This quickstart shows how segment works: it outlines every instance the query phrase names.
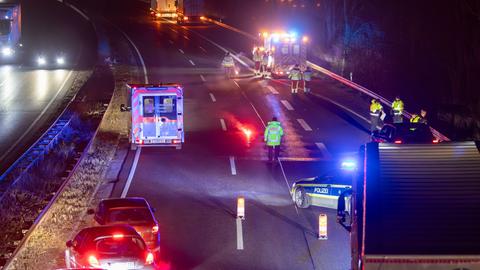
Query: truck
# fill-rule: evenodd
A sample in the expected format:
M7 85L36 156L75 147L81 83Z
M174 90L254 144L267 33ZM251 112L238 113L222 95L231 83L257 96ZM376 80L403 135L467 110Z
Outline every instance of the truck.
M1 52L2 62L11 60L15 56L22 45L21 42L21 4L17 1L0 1L0 46Z
M480 182L480 142L445 142L437 144L396 144L371 142L361 147L358 161L359 165L352 184L352 189L343 192L338 198L337 221L350 233L352 258L351 269L356 270L467 270L480 269Z
M309 42L309 37L305 35L300 37L296 32L285 32L259 32L258 45L254 47L253 51L259 50L268 56L268 62L267 69L273 77L283 77L287 76L295 65L299 65L302 70L306 68L307 64L307 50Z
M205 4L203 0L177 0L177 24L190 24L207 23L207 18L205 12Z
M176 0L151 0L151 14L156 18L175 18L177 14L176 15L177 9L176 4Z
M181 150L184 139L183 110L183 88L177 84L129 84L128 87L130 92L132 121L131 124L131 140L132 150L138 147L151 146L171 146Z

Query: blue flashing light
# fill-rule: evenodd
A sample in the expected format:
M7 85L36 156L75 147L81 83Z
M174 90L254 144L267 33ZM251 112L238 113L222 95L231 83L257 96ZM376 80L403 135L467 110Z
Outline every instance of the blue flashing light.
M357 169L357 162L356 162L352 160L343 160L341 164L341 169L344 170L349 171L353 171Z
M288 34L292 37L297 37L297 32L293 31L292 31Z

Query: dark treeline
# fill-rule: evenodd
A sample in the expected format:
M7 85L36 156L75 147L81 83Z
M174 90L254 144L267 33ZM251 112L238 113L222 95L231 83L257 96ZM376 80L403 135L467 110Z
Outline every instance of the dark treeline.
M314 45L310 51L310 56L336 72L348 77L352 74L355 81L392 99L396 95L400 95L405 101L408 110L415 112L424 106L429 112L429 118L431 122L452 137L458 139L480 138L480 0L434 0L417 1L409 0L395 1L373 0L305 0L279 1L269 0L219 1L211 0L215 5L217 14L249 31L256 31L264 27L276 27L286 25L293 25L311 34Z

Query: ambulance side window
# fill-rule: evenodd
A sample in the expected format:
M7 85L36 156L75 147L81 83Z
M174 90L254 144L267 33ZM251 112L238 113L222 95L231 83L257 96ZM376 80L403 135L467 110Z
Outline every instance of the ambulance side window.
M146 117L153 117L155 114L154 97L144 97L143 100L143 116Z
M295 55L299 55L300 53L300 46L298 45L293 45L293 54Z

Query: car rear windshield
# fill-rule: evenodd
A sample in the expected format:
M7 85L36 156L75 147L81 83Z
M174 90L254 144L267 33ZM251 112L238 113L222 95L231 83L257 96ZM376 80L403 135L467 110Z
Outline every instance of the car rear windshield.
M101 257L115 257L132 256L136 256L143 253L146 249L144 244L142 240L136 237L125 237L120 239L114 238L107 238L101 239L96 241L96 248L97 254Z
M150 222L152 219L151 214L149 210L145 208L121 208L117 209L111 209L109 212L108 220L113 223L118 222L122 222L131 224L132 223Z

